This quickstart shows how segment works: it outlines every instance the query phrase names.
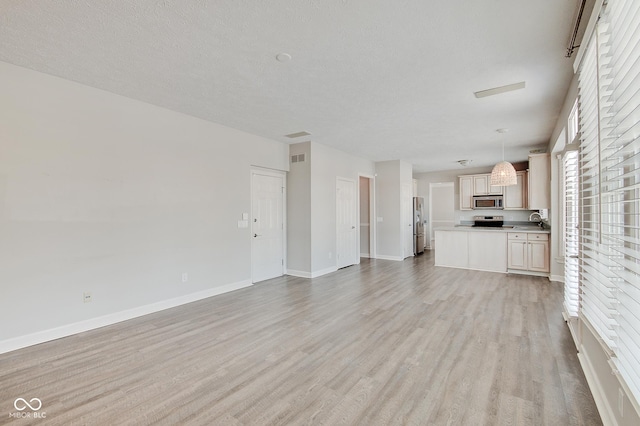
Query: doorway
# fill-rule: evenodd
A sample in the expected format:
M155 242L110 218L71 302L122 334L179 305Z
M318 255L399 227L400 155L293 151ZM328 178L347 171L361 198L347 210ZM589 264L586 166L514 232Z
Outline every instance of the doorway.
M439 227L450 226L454 226L455 222L454 207L454 182L444 182L442 183L430 183L429 186L429 248L433 250L435 243L434 229Z
M252 279L254 283L284 275L285 243L284 214L286 180L284 173L272 171L252 170L251 175L251 189L252 195L251 212L251 257Z

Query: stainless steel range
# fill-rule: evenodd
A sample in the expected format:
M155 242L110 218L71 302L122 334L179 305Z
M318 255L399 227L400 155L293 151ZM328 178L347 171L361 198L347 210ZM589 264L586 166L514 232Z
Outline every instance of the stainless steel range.
M474 216L474 227L502 227L504 224L504 216Z

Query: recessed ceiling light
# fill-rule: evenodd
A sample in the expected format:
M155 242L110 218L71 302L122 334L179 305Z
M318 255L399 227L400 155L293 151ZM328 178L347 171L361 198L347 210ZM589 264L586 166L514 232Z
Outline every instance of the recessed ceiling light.
M474 94L476 98L481 98L494 95L501 94L507 92L521 89L525 88L525 81L512 84L493 88L476 92Z
M276 59L280 62L287 62L291 60L292 58L290 54L284 53L280 53L276 55Z
M285 136L285 137L292 138L296 138L304 136L307 136L312 135L308 132L304 131L300 131L300 132L293 133L286 135Z

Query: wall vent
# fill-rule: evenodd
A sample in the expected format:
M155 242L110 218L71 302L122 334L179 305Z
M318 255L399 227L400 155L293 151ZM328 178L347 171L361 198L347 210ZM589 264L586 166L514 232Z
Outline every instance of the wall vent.
M305 162L305 155L304 153L302 154L292 155L291 158L291 163Z

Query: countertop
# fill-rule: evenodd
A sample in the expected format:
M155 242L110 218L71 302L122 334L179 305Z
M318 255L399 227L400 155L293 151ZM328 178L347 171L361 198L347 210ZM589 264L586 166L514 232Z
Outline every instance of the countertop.
M434 231L455 231L484 232L488 231L491 232L514 232L537 233L541 233L550 234L550 229L542 229L538 226L523 226L515 225L517 226L508 225L501 227L473 227L469 225L455 225L457 226L439 227L434 229Z

